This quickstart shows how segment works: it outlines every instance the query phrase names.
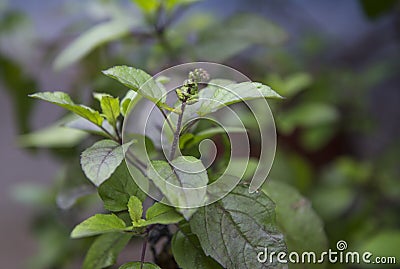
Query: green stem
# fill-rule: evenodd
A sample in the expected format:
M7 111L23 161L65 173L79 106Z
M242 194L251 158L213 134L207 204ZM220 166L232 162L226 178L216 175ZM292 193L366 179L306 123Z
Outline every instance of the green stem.
M168 117L164 110L161 108L159 108L164 117L172 132L174 132L174 129L171 122Z
M174 137L173 141L169 158L169 160L172 160L174 158L178 142L179 138L180 132L181 127L184 113L184 110L186 106L186 102L182 102L181 109L181 113L178 118L177 125L174 135Z

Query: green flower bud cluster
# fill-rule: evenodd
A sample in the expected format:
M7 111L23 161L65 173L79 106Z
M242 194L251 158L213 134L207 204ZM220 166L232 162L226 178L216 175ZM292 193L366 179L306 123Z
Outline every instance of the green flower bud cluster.
M198 83L204 81L208 81L209 77L208 73L204 70L200 68L194 70L190 72L187 80L185 80L184 85L176 90L176 93L180 101L185 103L189 105L198 102L198 96L199 88Z

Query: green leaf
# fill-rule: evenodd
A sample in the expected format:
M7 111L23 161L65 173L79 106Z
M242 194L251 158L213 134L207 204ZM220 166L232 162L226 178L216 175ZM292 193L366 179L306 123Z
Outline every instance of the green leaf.
M116 122L118 117L120 113L120 105L119 98L112 97L111 95L98 93L94 93L94 97L100 101L102 112L107 120L112 126L116 126Z
M318 253L325 251L328 247L328 242L324 230L324 226L322 221L312 208L310 202L299 194L299 192L293 188L281 182L269 181L262 186L262 191L272 199L276 205L276 216L277 222L282 231L285 236L285 240L289 251L300 253L311 251ZM321 263L317 265L307 265L311 268L325 268ZM303 265L292 264L290 268L303 268Z
M108 180L101 184L98 189L99 194L104 203L104 207L108 210L117 212L120 211L127 210L127 204L131 196L135 196L144 202L146 195L136 184L134 180L131 175L131 172L135 176L140 176L144 178L143 174L135 167L131 167L129 171L124 161L115 171Z
M84 172L87 177L97 186L101 184L107 179L108 179L118 166L120 165L124 158L124 146L129 146L128 143L122 146L116 142L112 140L102 140L97 142L92 146L84 151L81 156L81 165Z
M140 199L134 196L131 196L128 202L128 208L129 214L133 224L137 223L138 221L142 219L143 209L142 203Z
M221 127L215 127L207 129L198 133L194 136L193 134L189 134L187 135L192 135L191 139L188 141L182 141L184 147L187 148L193 147L203 140L209 138L213 137L218 134L233 133L244 133L248 131L244 128L238 127L230 127L228 126L223 128ZM183 143L186 142L188 143Z
M129 33L133 25L132 20L122 19L116 19L96 25L82 34L64 49L57 57L54 62L54 68L58 70L65 68L78 61L84 57L96 48L100 46L105 43L118 39Z
M131 90L129 90L125 96L121 101L121 106L120 110L121 114L125 117L137 102L140 100L141 96L136 93L135 91Z
M85 132L64 127L62 125L69 121L71 119L71 115L64 118L49 126L37 131L19 136L17 140L18 145L22 147L39 147L62 148L68 148L73 147L79 144L87 135Z
M102 72L105 73L104 74L118 81L151 101L161 107L173 111L171 110L175 110L171 108L165 103L166 99L166 91L162 85L163 84L158 83L148 74L140 69L136 69L132 67L124 66L116 66Z
M277 252L286 251L285 243L282 234L277 228L275 222L275 205L264 193L254 193L250 194L247 187L243 186L238 186L229 194L217 202L201 208L195 213L190 221L190 226L193 233L196 234L206 255L210 256L226 268L235 268L239 265L244 268L280 268L275 260L273 264L265 263L259 263L257 259L257 255L260 249L268 248L268 252Z
M286 40L288 35L281 27L266 19L260 16L256 16L253 14L242 14L233 16L223 21L219 21L207 28L199 34L199 41L194 48L189 48L196 53L194 54L199 58L203 60L211 60L217 62L222 62L238 54L244 50L254 45L274 46L282 44Z
M400 244L400 230L386 230L382 229L382 230L375 232L377 233L372 234L365 239L361 243L357 248L357 252L362 253L367 252L371 252L373 255L373 257L398 257L399 252L398 251L398 247ZM398 268L398 261L396 267L396 264L382 266L381 268ZM375 265L371 265L371 268L377 268L375 263ZM373 260L373 258L370 259Z
M183 220L183 218L173 207L160 203L155 203L155 204L148 208L146 212L146 219L145 223L148 225L153 224L168 224L177 223L182 220Z
M155 12L158 8L160 4L160 0L132 0L132 2L136 4L142 11L147 14L151 14Z
M101 116L99 112L92 109L83 105L75 104L72 100L69 95L63 92L39 92L28 96L39 99L55 104L64 108L84 118L97 125L97 126L101 126L103 122L103 118Z
M303 127L307 128L325 124L329 124L337 120L339 115L335 108L329 105L321 103L309 103L299 105L292 109L286 112L279 115L277 122L277 126L281 132L287 133L291 133L296 127Z
M182 215L177 212L174 207L168 206L164 204L160 203L156 203L147 209L146 214L146 220L140 219L138 221L134 222L132 228L135 227L145 227L149 225L156 224L164 224L164 225L177 223L183 220L183 219Z
M161 269L160 267L155 264L147 262L144 262L142 267L142 265L141 262L129 262L119 267L119 269Z
M62 124L63 127L67 127L71 129L74 129L86 132L87 133L105 137L109 139L111 137L106 133L98 126L91 122L87 121L87 120L80 117L76 117L74 114L75 118L69 121ZM103 121L102 127L108 131L109 133L113 133L114 131L113 127L106 121Z
M117 258L119 254L125 247L128 243L132 236L132 235L124 233L109 233L98 236L89 249L85 258L82 268L85 269L100 269L108 267L116 263Z
M183 214L186 219L189 219L195 210L190 207L196 207L204 202L206 198L206 188L202 188L208 183L208 178L207 173L201 161L194 157L190 156L181 156L171 162L173 165L179 168L174 172L169 164L164 161L152 161L148 168L147 175L164 195L168 202L178 208L177 210ZM191 173L186 171L193 171Z
M214 80L209 82L209 86L201 90L199 94L200 102L199 109L197 113L202 116L216 111L221 108L225 106L240 102L246 100L250 100L258 98L267 98L278 99L282 97L274 91L268 86L257 82L250 82L234 83L226 85L226 81Z
M201 247L200 243L196 235L192 233L188 224L183 224L185 225L180 225L179 229L174 235L172 239L171 245L173 256L180 268L185 269L189 269L193 268L200 269L222 269L223 267L214 260L205 254Z
M72 232L71 235L72 238L78 238L96 235L106 233L119 231L123 231L126 227L125 222L113 214L108 215L102 214L97 214L87 219L75 227Z

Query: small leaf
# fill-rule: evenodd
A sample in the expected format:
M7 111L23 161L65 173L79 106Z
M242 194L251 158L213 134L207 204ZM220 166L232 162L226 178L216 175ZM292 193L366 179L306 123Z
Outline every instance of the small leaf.
M173 256L180 268L185 269L189 269L193 268L200 269L222 269L223 267L214 260L205 254L201 247L200 243L196 235L192 233L188 224L183 224L185 225L180 225L179 229L174 235L172 239L171 245Z
M146 195L136 184L134 180L131 175L131 173L135 176L144 178L143 174L136 168L132 166L129 171L124 161L115 171L108 180L101 184L98 189L99 194L104 203L104 207L108 210L113 211L120 211L127 210L127 204L131 196L135 196L144 202Z
M147 14L151 14L157 10L160 4L160 0L132 0L132 2L136 4L142 11Z
M143 209L142 203L137 197L133 196L131 196L128 202L128 208L129 214L133 224L134 224L138 222L142 219Z
M125 117L137 102L140 100L141 96L136 93L135 91L131 90L129 90L125 96L121 101L121 105L120 110L121 114Z
M125 222L113 214L108 215L102 214L97 214L87 219L75 227L71 234L71 238L78 238L96 235L106 233L119 231L123 231L126 227Z
M64 49L57 57L54 62L54 68L58 70L65 68L78 61L84 57L91 52L91 51L105 43L115 40L129 33L131 28L133 25L132 20L120 19L116 19L114 20L108 21L97 25L82 34Z
M108 179L115 170L121 163L124 158L124 154L123 147L116 142L112 140L101 140L89 148L84 151L81 156L81 165L84 172L87 177L97 186L101 184L107 179ZM127 146L128 143L123 145Z
M238 186L229 194L217 202L201 208L195 213L190 221L190 226L193 233L196 234L206 255L209 255L226 268L235 268L239 265L244 268L285 268L285 265L279 266L275 260L271 265L268 260L266 263L259 263L257 259L257 255L260 249L268 248L268 252L286 252L286 248L282 233L277 228L275 222L275 205L264 193L254 193L250 194L247 187L242 186Z
M118 117L120 113L120 107L119 98L112 97L111 95L106 94L94 93L94 97L100 101L102 112L107 120L112 126L116 126L116 122Z
M107 233L109 234L104 234L97 237L89 249L86 255L82 268L85 269L100 269L108 267L116 263L117 258L119 253L123 250L128 243L132 236L132 235L124 233Z
M206 188L202 188L208 183L208 178L207 173L201 161L191 156L181 156L172 161L172 165L177 167L175 173L166 161L154 161L149 165L147 175L153 182L171 204L178 208L177 210L183 214L187 220L196 210L191 207L197 207L205 201L206 197ZM191 173L187 171L194 171Z
M182 220L183 220L183 218L173 207L160 203L155 203L155 204L148 208L146 212L146 220L145 222L147 225L152 224L168 224L177 223Z
M141 262L129 262L119 267L119 269L161 269L160 267L155 264L147 262L144 262L142 266Z
M28 96L43 100L55 104L64 108L84 118L97 125L97 126L101 126L103 122L103 118L101 117L99 112L92 109L83 105L79 105L74 103L68 94L61 92L40 92Z
M163 84L158 83L148 74L140 69L136 69L132 67L124 66L116 66L102 72L105 73L104 74L118 81L151 101L159 106L172 111L174 109L165 104L166 98L166 91L162 85Z

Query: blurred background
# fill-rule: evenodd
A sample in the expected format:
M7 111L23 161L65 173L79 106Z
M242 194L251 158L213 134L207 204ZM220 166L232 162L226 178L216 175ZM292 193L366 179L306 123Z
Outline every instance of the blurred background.
M298 0L213 0L196 1L188 0L166 1L165 9L153 11L142 1L70 0L0 1L0 145L1 184L0 191L0 258L3 268L77 268L89 242L82 240L69 240L68 235L79 216L97 207L97 196L88 194L91 187L80 171L77 157L85 144L83 134L54 125L65 113L53 105L28 99L27 95L36 91L66 91L82 102L89 103L91 91L122 93L126 90L99 73L114 65L130 65L153 74L169 66L190 61L209 61L222 63L237 69L253 80L270 85L287 99L270 103L277 124L278 146L275 163L270 175L271 179L288 183L309 199L324 223L330 247L335 248L337 240L346 240L352 250L369 250L376 255L400 257L400 165L400 6L398 1L350 0L324 1ZM353 268L345 265L330 265L330 268Z

